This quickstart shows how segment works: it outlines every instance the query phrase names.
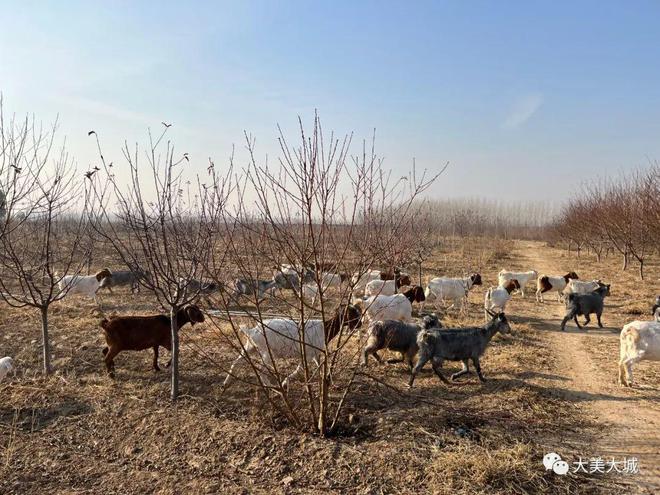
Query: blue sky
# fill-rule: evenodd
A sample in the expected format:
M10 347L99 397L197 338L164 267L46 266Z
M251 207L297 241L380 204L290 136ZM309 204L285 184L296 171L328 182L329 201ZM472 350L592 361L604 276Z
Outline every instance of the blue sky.
M209 155L220 166L236 143L241 164L244 129L256 136L260 153L277 156L276 125L295 136L298 114L310 122L317 108L326 130L355 133L353 150L376 129L378 151L386 157L385 165L403 173L415 157L418 167L437 171L448 161L451 166L428 194L434 197L473 196L557 199L591 176L613 175L660 157L660 2L627 2L349 2L181 2L163 7L162 2L0 2L3 24L0 34L0 87L9 111L30 112L47 122L60 115L61 130L81 169L94 162L94 144L85 134L94 128L103 139L106 156L119 162L122 140L145 142L147 126L158 129L162 120L175 123L170 133L179 150L190 153L194 170L204 171Z

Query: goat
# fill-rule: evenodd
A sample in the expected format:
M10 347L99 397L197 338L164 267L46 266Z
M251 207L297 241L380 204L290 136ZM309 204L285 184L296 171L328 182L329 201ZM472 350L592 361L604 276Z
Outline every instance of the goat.
M223 286L213 282L200 281L195 279L191 279L186 281L182 279L180 281L183 286L185 284L186 291L192 294L197 293L201 295L207 295L222 290Z
M514 279L518 281L519 287L520 292L523 298L525 297L525 288L527 284L530 280L536 280L539 274L534 270L529 271L525 272L513 272L507 271L503 269L499 272L498 277L498 282L499 286L503 286L508 281Z
M273 359L295 358L301 360L294 372L287 376L282 383L284 387L303 370L301 348L300 324L290 319L269 319L263 321L252 328L240 328L241 332L246 336L248 340L243 350L233 362L223 383L223 388L228 385L233 374L235 367L251 353L259 354L263 362L269 369L273 369ZM338 309L335 315L330 320L307 320L304 324L304 336L305 355L307 359L311 359L318 365L318 358L332 339L340 332L342 327L346 325L351 329L361 326L361 313L358 308L349 305Z
M660 322L660 296L659 294L656 298L655 303L652 310L652 314L654 317L655 321Z
M242 295L249 296L255 295L260 300L264 298L266 294L272 294L273 290L278 286L277 282L273 279L269 280L252 280L236 279L234 282L234 288L235 292L238 296Z
M393 295L397 293L402 286L407 286L411 285L411 278L406 274L402 274L396 273L394 279L390 280L378 280L378 279L368 282L365 288L365 297L376 295Z
M155 371L159 371L158 360L159 345L171 352L171 318L166 315L155 315L151 316L123 316L104 319L99 323L103 330L107 345L102 351L109 376L114 379L114 357L122 351L127 350L138 351L152 348L154 352L153 367ZM187 323L193 324L204 322L204 315L196 305L190 305L177 311L177 322L179 329ZM171 361L165 366L169 367Z
M485 321L487 321L491 311L496 310L503 313L505 310L507 302L510 300L512 292L520 287L520 286L516 278L505 282L504 285L494 288L492 287L487 290L485 294L484 303Z
M572 279L570 279L564 291L564 295L573 293L574 294L588 294L605 285L601 281L601 280L583 281Z
M649 360L660 361L660 322L644 321L634 321L625 325L620 334L619 384L625 386L632 387L633 383L632 369L632 365L642 360Z
M94 298L95 302L97 302L96 295L100 288L100 284L102 280L112 275L109 269L105 268L93 275L88 276L76 275L68 275L62 276L58 283L59 288L61 292L64 292L64 296L77 294L89 296Z
M563 276L557 276L541 275L537 280L537 285L536 298L537 302L544 302L543 293L553 290L557 292L558 301L561 301L563 292L570 280L575 280L579 278L575 272L572 271Z
M437 277L429 281L425 293L426 301L433 301L437 299L444 301L448 300L453 301L450 309L459 301L465 302L469 291L476 285L483 285L480 273L473 273L465 278L459 278Z
M426 315L422 321L422 326L415 324L410 324L395 320L378 321L372 322L367 332L367 341L363 351L362 365L367 365L368 355L373 355L376 360L381 364L382 360L376 351L386 348L389 350L401 353L405 362L407 362L411 371L413 366L413 359L418 350L417 341L417 335L421 329L441 328L441 325L436 315Z
M462 361L463 369L451 376L452 381L470 371L468 361L471 359L481 382L487 381L481 373L480 359L492 338L498 331L503 334L509 333L511 329L504 313L490 313L492 319L483 327L472 327L460 329L438 329L422 330L417 337L417 344L419 348L419 358L412 371L408 386L412 388L415 377L427 362L431 359L434 372L445 383L450 383L440 372L444 360Z
M357 301L355 304L365 308L365 316L369 321L388 320L412 321L412 302L421 302L425 300L424 292L422 288L418 286L414 286L403 293L387 296L380 295L376 296L372 296L364 300Z
M578 323L577 315L585 315L585 326L590 322L590 314L595 313L597 316L598 327L603 328L601 318L604 307L604 300L606 296L610 295L610 285L603 285L591 293L585 294L580 294L570 293L567 295L566 308L566 313L561 325L561 330L564 331L566 324L570 319L574 319L577 326L580 330L583 327Z
M351 280L351 284L352 290L354 294L362 294L364 291L368 283L373 280L381 280L381 272L378 270L370 270L363 274L355 273Z
M140 278L148 278L150 273L137 270L136 271L130 270L121 270L117 271L113 271L110 275L106 276L101 280L99 289L107 289L112 294L112 288L123 286L130 286L132 293L139 292L139 282Z
M7 374L12 370L14 366L13 359L10 357L4 357L0 359L0 383L4 380Z

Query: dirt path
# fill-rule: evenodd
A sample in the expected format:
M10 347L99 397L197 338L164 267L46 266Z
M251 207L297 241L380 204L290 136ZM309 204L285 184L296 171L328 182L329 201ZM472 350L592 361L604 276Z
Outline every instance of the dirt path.
M529 291L526 302L521 303L521 314L527 314L532 327L540 332L557 359L557 373L535 379L539 386L553 389L559 395L580 405L582 411L603 427L595 443L586 444L584 439L579 437L567 439L572 449L584 458L601 456L605 461L613 457L618 460L633 456L639 458L640 474L626 477L635 484L640 493L660 493L660 389L632 390L620 388L616 382L618 354L612 355L606 366L593 359L591 349L605 343L603 339L614 339L610 344L618 350L618 336L620 328L608 323L607 312L602 319L607 328L598 329L593 318L588 332L578 330L571 322L564 333L558 330L565 306L556 302L556 296L545 297L545 304L535 304L533 291ZM536 244L520 242L518 255L525 260L526 265L546 273L564 273L568 267L559 266L559 260L546 257ZM557 451L561 450L561 434L557 435Z

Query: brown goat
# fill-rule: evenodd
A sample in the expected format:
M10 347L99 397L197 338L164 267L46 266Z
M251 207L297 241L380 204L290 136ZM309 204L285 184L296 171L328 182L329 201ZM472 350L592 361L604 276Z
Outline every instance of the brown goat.
M155 315L153 316L124 316L104 319L99 323L103 329L107 346L103 350L104 359L109 376L114 379L114 357L122 351L127 350L138 351L152 348L154 352L153 367L155 371L159 371L158 360L159 345L171 352L171 318L166 315ZM187 323L195 324L204 321L204 315L196 305L190 305L177 311L177 321L179 329ZM171 360L165 365L169 367Z

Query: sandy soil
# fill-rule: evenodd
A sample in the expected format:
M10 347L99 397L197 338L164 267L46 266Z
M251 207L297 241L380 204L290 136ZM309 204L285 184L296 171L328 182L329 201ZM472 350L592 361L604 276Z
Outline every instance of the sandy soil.
M554 302L554 296L545 296L545 304L529 308L529 318L538 318L532 325L542 333L552 353L560 358L556 375L537 380L540 385L556 389L559 394L569 400L583 403L583 411L602 424L601 433L595 437L593 442L574 445L580 448L584 458L600 456L604 459L636 456L640 462L640 473L634 478L640 490L656 493L660 491L660 387L657 370L652 373L656 381L643 380L641 386L631 390L617 385L618 362L618 337L623 323L631 321L631 318L606 310L603 320L605 326L602 330L596 326L594 317L587 330L580 330L572 323L568 324L564 333L560 331L558 322L563 317L564 305ZM540 247L538 243L518 243L518 259L526 259L529 266L533 266L540 272L554 274L565 273L571 267L559 251ZM604 280L612 283L612 295L607 301L608 309L618 306L625 297L617 286L617 280ZM636 378L647 375L651 364L657 369L656 363L642 363L634 369ZM593 349L604 346L611 352L607 360L595 359ZM646 284L653 286L653 273ZM637 319L651 319L646 314ZM642 284L634 279L633 283ZM656 283L656 292L660 289Z

